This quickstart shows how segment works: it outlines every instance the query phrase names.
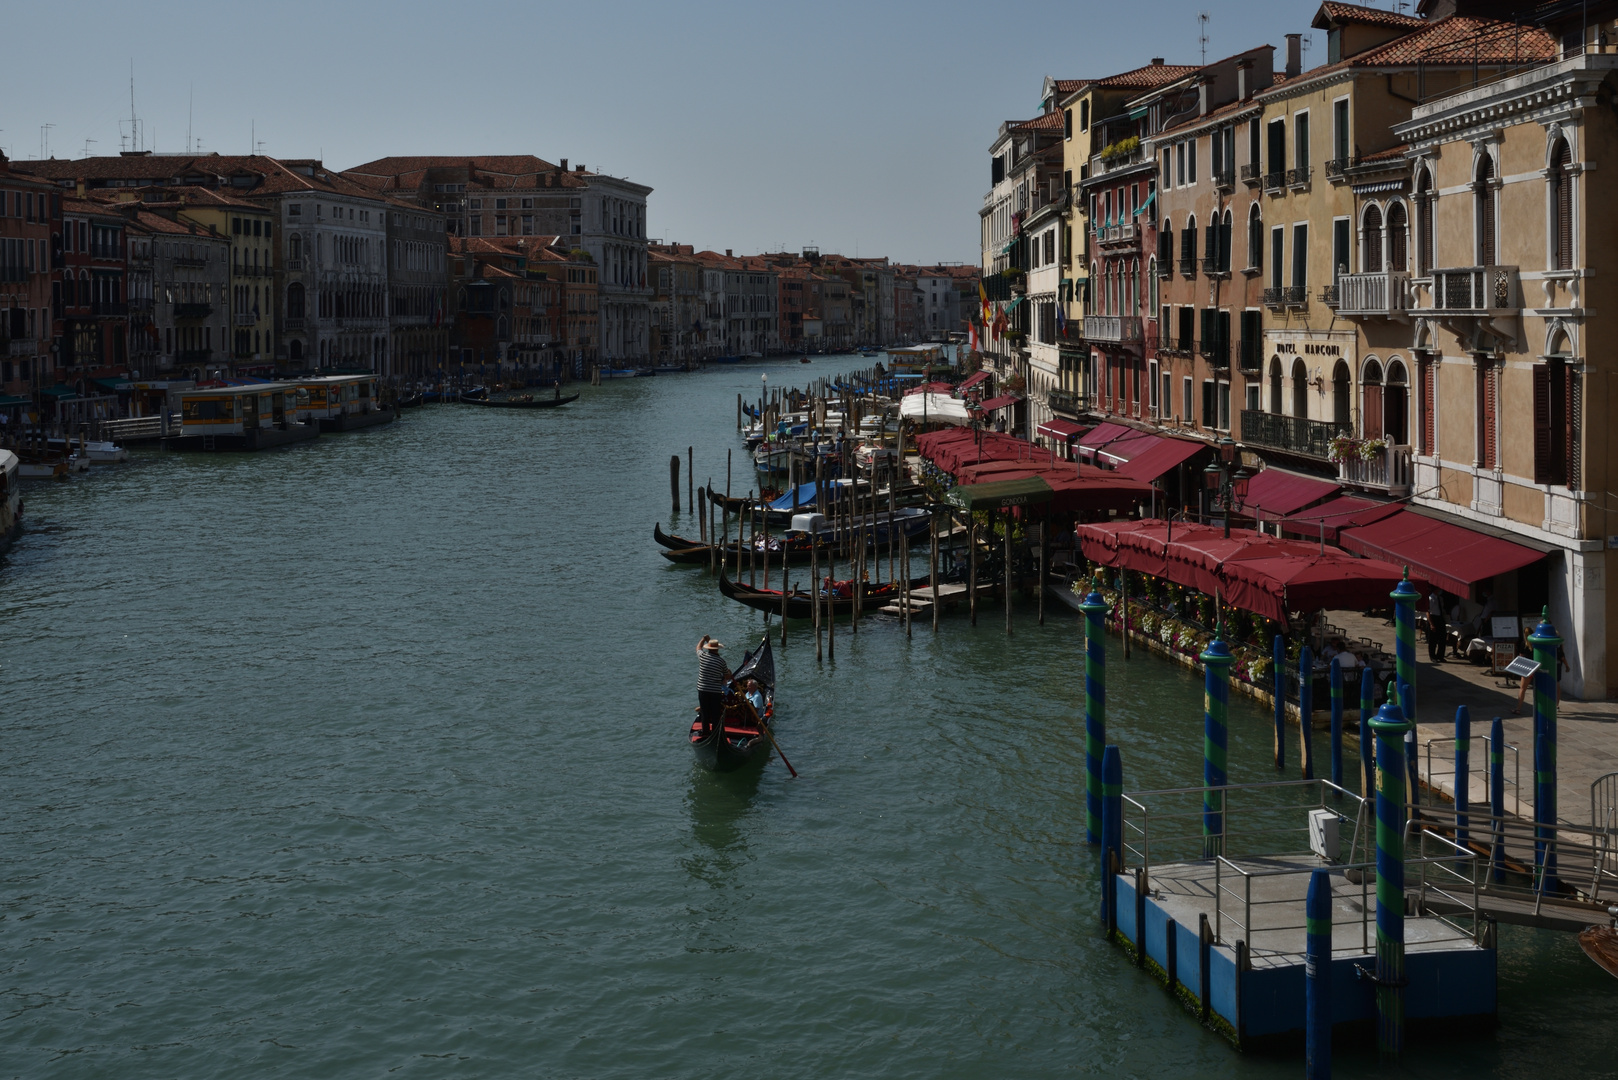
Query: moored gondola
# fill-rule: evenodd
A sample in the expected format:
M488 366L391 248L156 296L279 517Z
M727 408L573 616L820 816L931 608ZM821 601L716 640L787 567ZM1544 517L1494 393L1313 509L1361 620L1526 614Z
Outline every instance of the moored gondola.
M524 409L549 409L566 405L578 399L579 393L563 397L550 397L525 395L509 398L480 398L462 397L462 404L471 404L491 408Z
M661 546L668 549L681 549L704 546L700 540L694 540L676 535L666 534L661 529L660 523L654 523L654 540Z
M688 736L698 763L715 772L731 772L748 766L761 764L769 757L770 741L765 729L773 718L773 705L775 694L775 670L769 635L765 636L759 648L745 655L726 694L724 719L715 729L706 729L700 715L691 724ZM763 696L762 714L749 699L743 689L749 681L756 682Z
M723 595L757 610L776 615L782 615L782 592L777 589L763 589L731 581L722 569L718 586ZM894 582L864 585L859 594L861 614L877 610L894 602L899 594ZM830 608L833 617L852 615L855 608L855 598L851 580L831 583ZM786 618L807 619L813 617L813 605L818 597L796 586L786 598ZM924 575L910 580L910 589L927 588L930 578ZM827 603L826 588L819 589L818 601L825 612Z

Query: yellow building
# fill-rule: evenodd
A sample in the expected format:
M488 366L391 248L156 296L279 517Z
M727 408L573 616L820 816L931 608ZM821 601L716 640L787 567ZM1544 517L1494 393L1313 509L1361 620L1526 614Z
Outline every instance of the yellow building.
M274 367L273 314L275 309L274 242L273 232L276 213L273 207L237 198L215 189L199 186L172 189L164 195L183 204L179 217L211 228L231 241L231 275L228 293L231 329L229 355L236 374L271 371Z

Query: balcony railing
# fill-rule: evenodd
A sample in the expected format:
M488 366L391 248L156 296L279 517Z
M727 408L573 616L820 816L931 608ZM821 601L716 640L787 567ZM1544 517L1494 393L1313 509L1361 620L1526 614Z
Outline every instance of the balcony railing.
M1389 445L1381 452L1367 460L1354 453L1338 464L1338 476L1342 482L1361 487L1378 489L1396 497L1408 495L1412 489L1412 447Z
M284 266L287 271L301 271L303 268L303 258L289 258L284 261Z
M1083 395L1077 391L1057 390L1053 389L1047 392L1047 404L1053 412L1065 414L1076 418L1084 412L1084 404Z
M1268 191L1280 191L1285 187L1287 175L1286 170L1272 170L1264 174L1264 188Z
M1326 306L1333 309L1337 309L1339 302L1339 288L1336 284L1322 287L1320 298L1321 302Z
M1215 171L1211 177L1217 190L1223 192L1229 192L1234 190L1235 182L1234 168L1228 167L1221 170Z
M1203 357L1211 368L1222 370L1229 369L1229 341L1224 339L1202 339L1197 342L1197 350Z
M212 304L189 302L187 303L174 303L173 308L174 318L178 320L188 320L207 319L212 313Z
M1345 274L1338 277L1338 314L1356 316L1383 316L1407 311L1410 305L1409 274L1401 270L1372 273Z
M256 324L259 317L251 312L239 312L234 314L233 321L236 326L252 326Z
M1098 316L1085 316L1085 338L1090 341L1112 343L1139 343L1142 339L1142 319L1138 317Z
M173 258L173 265L177 267L202 268L208 264L205 258L180 257Z
M1517 267L1497 265L1433 270L1432 304L1434 309L1456 312L1483 313L1519 309L1521 305Z
M1258 186L1263 180L1263 173L1260 165L1255 163L1240 165L1240 180L1249 186Z
M39 351L36 339L10 339L7 355L14 357L29 357L34 355Z
M1197 273L1197 258L1193 255L1182 255L1179 261L1179 268L1181 276L1194 277Z
M1229 274L1228 262L1220 255L1211 255L1201 258L1201 268L1203 273L1208 275Z
M1241 412L1241 441L1248 444L1324 460L1328 459L1331 443L1334 438L1352 433L1351 425L1280 415L1257 410L1245 410Z
M1334 183L1343 182L1346 178L1346 169L1359 163L1357 158L1329 159L1324 166L1327 179Z
M1106 245L1134 242L1138 237L1140 231L1135 224L1130 223L1106 227L1100 227L1096 229L1097 239L1099 243Z
M1161 336L1157 351L1161 355L1176 356L1189 355L1193 345L1193 340L1185 337L1178 337L1171 333Z
M1257 375L1262 373L1263 359L1263 342L1258 339L1242 339L1237 342L1237 353L1241 372L1248 375Z
M1296 307L1306 306L1308 302L1308 291L1307 286L1295 285L1286 287L1284 294L1284 301L1287 306Z
M305 321L304 317L288 317L283 320L283 329L287 331L302 331L305 327Z
M1288 170L1286 176L1286 182L1289 187L1301 187L1309 183L1312 173L1312 167L1306 165Z
M1109 157L1097 154L1095 159L1103 171L1109 172L1136 164L1143 160L1143 151L1141 147L1137 146L1129 151L1115 154Z

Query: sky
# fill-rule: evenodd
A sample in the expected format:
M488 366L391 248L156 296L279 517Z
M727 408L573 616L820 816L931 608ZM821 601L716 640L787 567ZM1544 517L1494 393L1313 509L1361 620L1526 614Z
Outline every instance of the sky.
M142 146L164 153L210 152L320 158L339 170L387 155L528 153L649 184L648 235L737 254L808 247L914 263L978 261L978 211L988 187L988 148L1001 122L1036 115L1043 78L1101 77L1164 57L1171 63L1198 63L1204 25L1210 61L1308 29L1319 3L1277 0L1210 6L1210 0L995 2L879 0L780 4L686 0L662 3L367 0L127 4L90 1L10 4L6 21L11 48L0 70L0 148L12 158L65 157L115 153L129 145L131 66ZM1324 37L1314 33L1303 65L1324 61Z

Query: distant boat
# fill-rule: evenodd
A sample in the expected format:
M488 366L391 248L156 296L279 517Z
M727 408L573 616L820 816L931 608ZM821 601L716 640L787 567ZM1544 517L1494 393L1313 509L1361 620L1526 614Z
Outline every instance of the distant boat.
M505 398L462 398L463 403L492 408L517 409L549 409L563 406L577 400L580 394L576 393L572 395L549 397L528 394Z

